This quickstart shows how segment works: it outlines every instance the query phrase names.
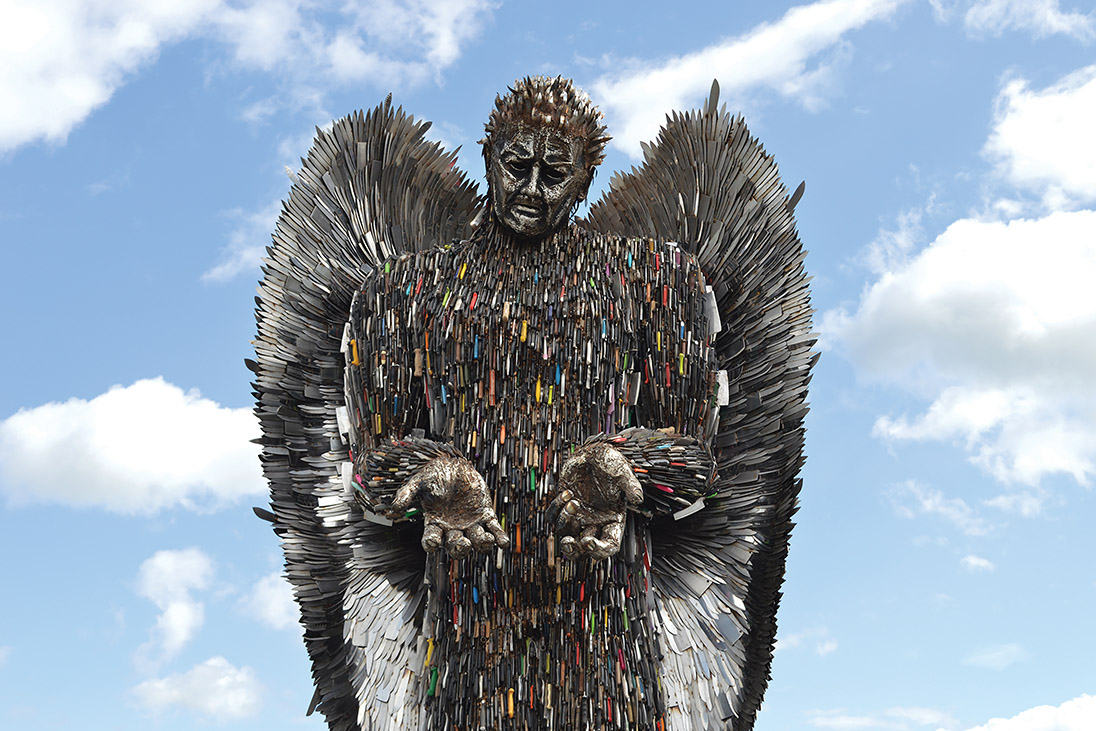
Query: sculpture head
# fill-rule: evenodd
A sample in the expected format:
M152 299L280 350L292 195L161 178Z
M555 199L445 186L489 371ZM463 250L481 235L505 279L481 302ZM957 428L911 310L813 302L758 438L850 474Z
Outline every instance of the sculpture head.
M505 97L496 98L496 107L485 127L488 136L482 141L487 173L489 207L498 223L521 238L544 239L565 225L578 203L585 199L596 167L603 159L605 145L610 138L600 120L602 115L583 92L561 77L553 79L537 76L517 81Z

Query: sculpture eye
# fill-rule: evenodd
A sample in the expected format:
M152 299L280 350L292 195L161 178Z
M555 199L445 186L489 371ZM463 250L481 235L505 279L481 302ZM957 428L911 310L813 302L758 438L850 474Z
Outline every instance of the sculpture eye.
M555 168L547 167L542 171L542 176L545 181L551 185L556 185L562 182L567 177L567 173L565 171Z
M512 174L518 177L523 177L528 174L531 168L531 163L529 160L519 159L511 159L504 163L507 170Z

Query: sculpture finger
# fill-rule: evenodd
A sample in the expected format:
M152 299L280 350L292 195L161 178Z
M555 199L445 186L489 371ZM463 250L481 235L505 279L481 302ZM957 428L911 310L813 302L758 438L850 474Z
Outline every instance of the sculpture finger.
M598 551L590 554L595 558L605 558L617 554L620 550L624 527L623 517L621 520L607 524L602 527L601 538L598 544Z
M401 514L406 512L410 507L412 502L417 498L423 482L423 475L421 470L407 480L397 491L395 496L387 511L390 514Z
M596 537L600 527L595 525L584 528L577 540L579 552L591 555L601 547L601 541Z
M482 551L489 550L494 544L494 537L486 531L483 525L476 523L465 529L465 533L475 551Z
M509 546L510 542L509 536L502 527L497 519L493 515L484 521L484 525L493 537L496 545L501 548L505 548Z
M573 496L570 490L564 489L559 492L552 501L546 511L545 516L549 524L553 524L557 522L564 505L571 500Z
M422 546L425 551L432 554L441 548L443 536L441 528L436 524L427 524L424 529L422 540Z
M578 500L572 499L565 503L559 513L556 523L557 530L564 531L573 523L581 508L581 505Z
M601 527L599 538L597 527L587 529L579 540L579 544L582 551L594 559L605 559L619 552L623 530L623 520L607 524Z
M572 536L565 536L560 539L559 548L561 554L570 557L574 556L577 550L578 546L576 539Z
M472 543L462 530L452 529L446 532L446 550L453 558L462 558L471 553L472 547Z
M627 501L630 505L638 506L642 504L644 500L644 495L642 487L635 475L630 466L629 466L625 474L622 487Z

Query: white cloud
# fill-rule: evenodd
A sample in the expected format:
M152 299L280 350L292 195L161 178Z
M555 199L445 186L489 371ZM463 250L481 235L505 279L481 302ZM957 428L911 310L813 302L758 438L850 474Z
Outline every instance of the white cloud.
M4 23L0 25L0 97L6 101L0 107L0 153L36 139L62 143L73 127L109 99L115 90L141 65L154 59L161 45L184 37L204 22L217 7L220 0L184 0L168 3L150 3L137 0L119 0L109 3L74 0L12 0L5 4Z
M1090 235L1096 224L1096 211L1075 211L1004 222L963 219L951 225L931 245L884 273L864 292L854 315L841 310L825 313L822 326L828 341L839 341L870 375L932 395L928 410L916 416L883 416L875 423L874 434L890 440L939 440L961 444L974 462L1000 480L1035 485L1045 475L1064 472L1083 484L1096 469L1096 384L1090 376L1096 369L1096 342L1089 336L1096 325L1096 301L1087 295L1092 281L1096 281L1096 242Z
M229 280L241 272L258 269L266 248L270 244L271 236L282 207L282 201L278 199L273 201L259 211L248 212L238 209L231 210L228 214L238 222L229 237L229 243L221 253L221 261L202 275L202 280L208 282L221 282Z
M970 653L962 659L963 664L973 667L1001 671L1016 663L1027 659L1028 654L1023 647L1017 644L1000 644L980 648Z
M1082 695L1057 706L1042 705L1026 710L1010 718L995 718L983 725L967 729L967 731L1090 731L1093 725L1093 720L1096 716L1096 695Z
M150 600L161 610L152 633L152 640L138 650L138 661L144 664L168 659L176 655L197 633L204 621L204 605L192 596L192 592L206 589L213 577L213 564L210 558L199 549L193 548L159 551L142 563L138 573L137 590L140 595Z
M3 667L12 654L12 646L0 646L0 667Z
M204 511L220 507L246 495L260 494L266 490L257 457L258 448L248 442L259 435L259 428L250 408L229 409L157 378L115 387L91 400L73 399L21 410L0 423L0 487L12 503L57 503L79 507L93 506L124 514L149 514L174 506Z
M910 241L921 235L916 218L900 221L898 233L882 236L866 253L875 278L863 292L853 312L840 307L822 317L823 341L842 348L870 377L896 385L929 404L921 414L884 415L875 422L874 435L889 440L945 441L961 446L976 464L1010 488L987 505L1025 515L1038 513L1048 493L1038 485L1047 475L1064 474L1085 485L1096 470L1096 346L1090 334L1096 329L1096 301L1088 295L1096 275L1096 212L1077 207L1096 198L1096 156L1085 121L1096 115L1096 65L1072 73L1046 89L1032 91L1023 80L1006 83L998 99L996 118L984 154L996 165L998 177L1039 201L1001 198L986 205L992 216L956 220L930 244L916 252Z
M274 73L287 87L284 103L312 108L331 86L366 83L383 88L435 81L458 58L463 47L477 36L494 6L486 0L351 0L342 3L295 0L257 0L230 4L225 0L184 0L150 3L133 0L9 0L4 10L4 23L0 30L0 99L0 153L33 141L63 142L72 129L111 97L139 68L153 61L162 47L187 38L214 38L225 42L234 65ZM252 115L271 110L252 106Z
M991 572L995 570L995 565L987 559L974 555L967 555L961 559L960 563L963 569L972 573L980 573Z
M961 498L948 498L939 490L924 487L913 481L907 481L894 487L890 492L889 496L896 510L902 517L911 518L928 515L944 519L965 534L971 536L980 536L989 533L989 525Z
M216 721L232 721L254 716L261 708L261 687L252 669L248 667L236 668L223 657L217 656L197 665L187 672L144 681L135 687L133 692L140 704L152 711L162 711L177 707L189 710Z
M1096 146L1092 145L1091 119L1096 118L1096 64L1073 72L1047 88L1032 90L1024 79L1016 79L1007 83L999 96L993 129L985 147L985 154L996 163L999 173L1018 186L1039 191L1052 207L1062 208L1074 201L1096 201Z
M1081 39L1091 39L1096 33L1092 16L1076 12L1063 12L1057 0L979 0L965 13L964 24L968 31L974 36L990 35L999 36L1007 30L1020 30L1029 31L1039 38L1057 34L1069 35Z
M834 58L818 58L826 52L835 50L840 57L844 35L873 21L889 17L907 0L824 0L790 9L778 22L762 24L745 34L688 54L657 63L627 62L625 71L602 76L591 85L590 91L604 110L614 134L614 144L634 157L640 157L640 142L654 139L668 109L685 109L697 104L708 90L713 77L719 79L724 100L758 88L766 88L799 100L810 108L822 104L821 93L830 81Z
M252 588L248 595L241 600L241 605L244 611L254 618L274 629L280 630L298 627L300 613L293 598L291 586L279 571L261 578Z

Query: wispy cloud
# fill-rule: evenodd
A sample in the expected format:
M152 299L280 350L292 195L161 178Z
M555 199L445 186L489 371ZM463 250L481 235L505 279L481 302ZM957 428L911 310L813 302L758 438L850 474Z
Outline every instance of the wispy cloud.
M896 512L903 517L912 518L923 516L931 516L943 519L965 534L971 536L986 535L989 531L989 526L964 499L956 497L947 497L941 490L929 488L911 480L895 486L888 493Z
M1005 644L990 645L979 648L966 655L962 660L963 664L973 667L1001 671L1016 663L1028 659L1028 653L1021 645L1013 643Z
M873 729L893 731L912 731L912 729L954 727L955 719L948 713L933 708L911 707L893 707L881 712L865 714L853 714L844 709L815 710L808 712L808 723L817 728L851 731L859 729Z
M1096 34L1096 25L1091 15L1073 11L1062 11L1059 0L978 0L968 10L964 17L964 25L970 34L976 36L999 36L1008 30L1025 31L1039 38L1055 35L1065 35L1084 40L1092 39Z
M837 650L839 645L838 641L830 635L829 627L819 626L796 632L779 634L776 641L774 652L786 651L798 648L810 648L821 657L828 655Z
M269 244L282 204L281 199L272 201L260 210L252 212L235 209L227 214L237 222L229 236L229 243L221 252L219 263L204 273L201 278L207 282L224 282L245 271L257 270Z
M173 506L203 511L222 507L246 495L261 494L265 489L258 460L258 448L249 441L258 436L258 426L250 408L228 408L157 378L138 381L129 386L117 386L89 400L76 398L21 410L0 422L0 487L12 504L56 503L78 507L99 507L122 514L151 514Z
M843 54L845 35L872 22L888 18L907 0L824 0L790 9L779 21L762 24L746 33L691 53L652 63L633 60L619 63L625 70L602 76L589 89L604 110L615 136L613 143L635 158L641 155L640 143L654 138L667 110L696 107L710 87L712 78L718 78L725 98L735 99L756 90L766 90L798 100L809 108L824 105L824 93L831 84L834 67Z
M908 707L893 707L886 710L885 715L891 718L907 721L917 726L952 728L956 723L955 719L948 713L932 708L912 706Z

